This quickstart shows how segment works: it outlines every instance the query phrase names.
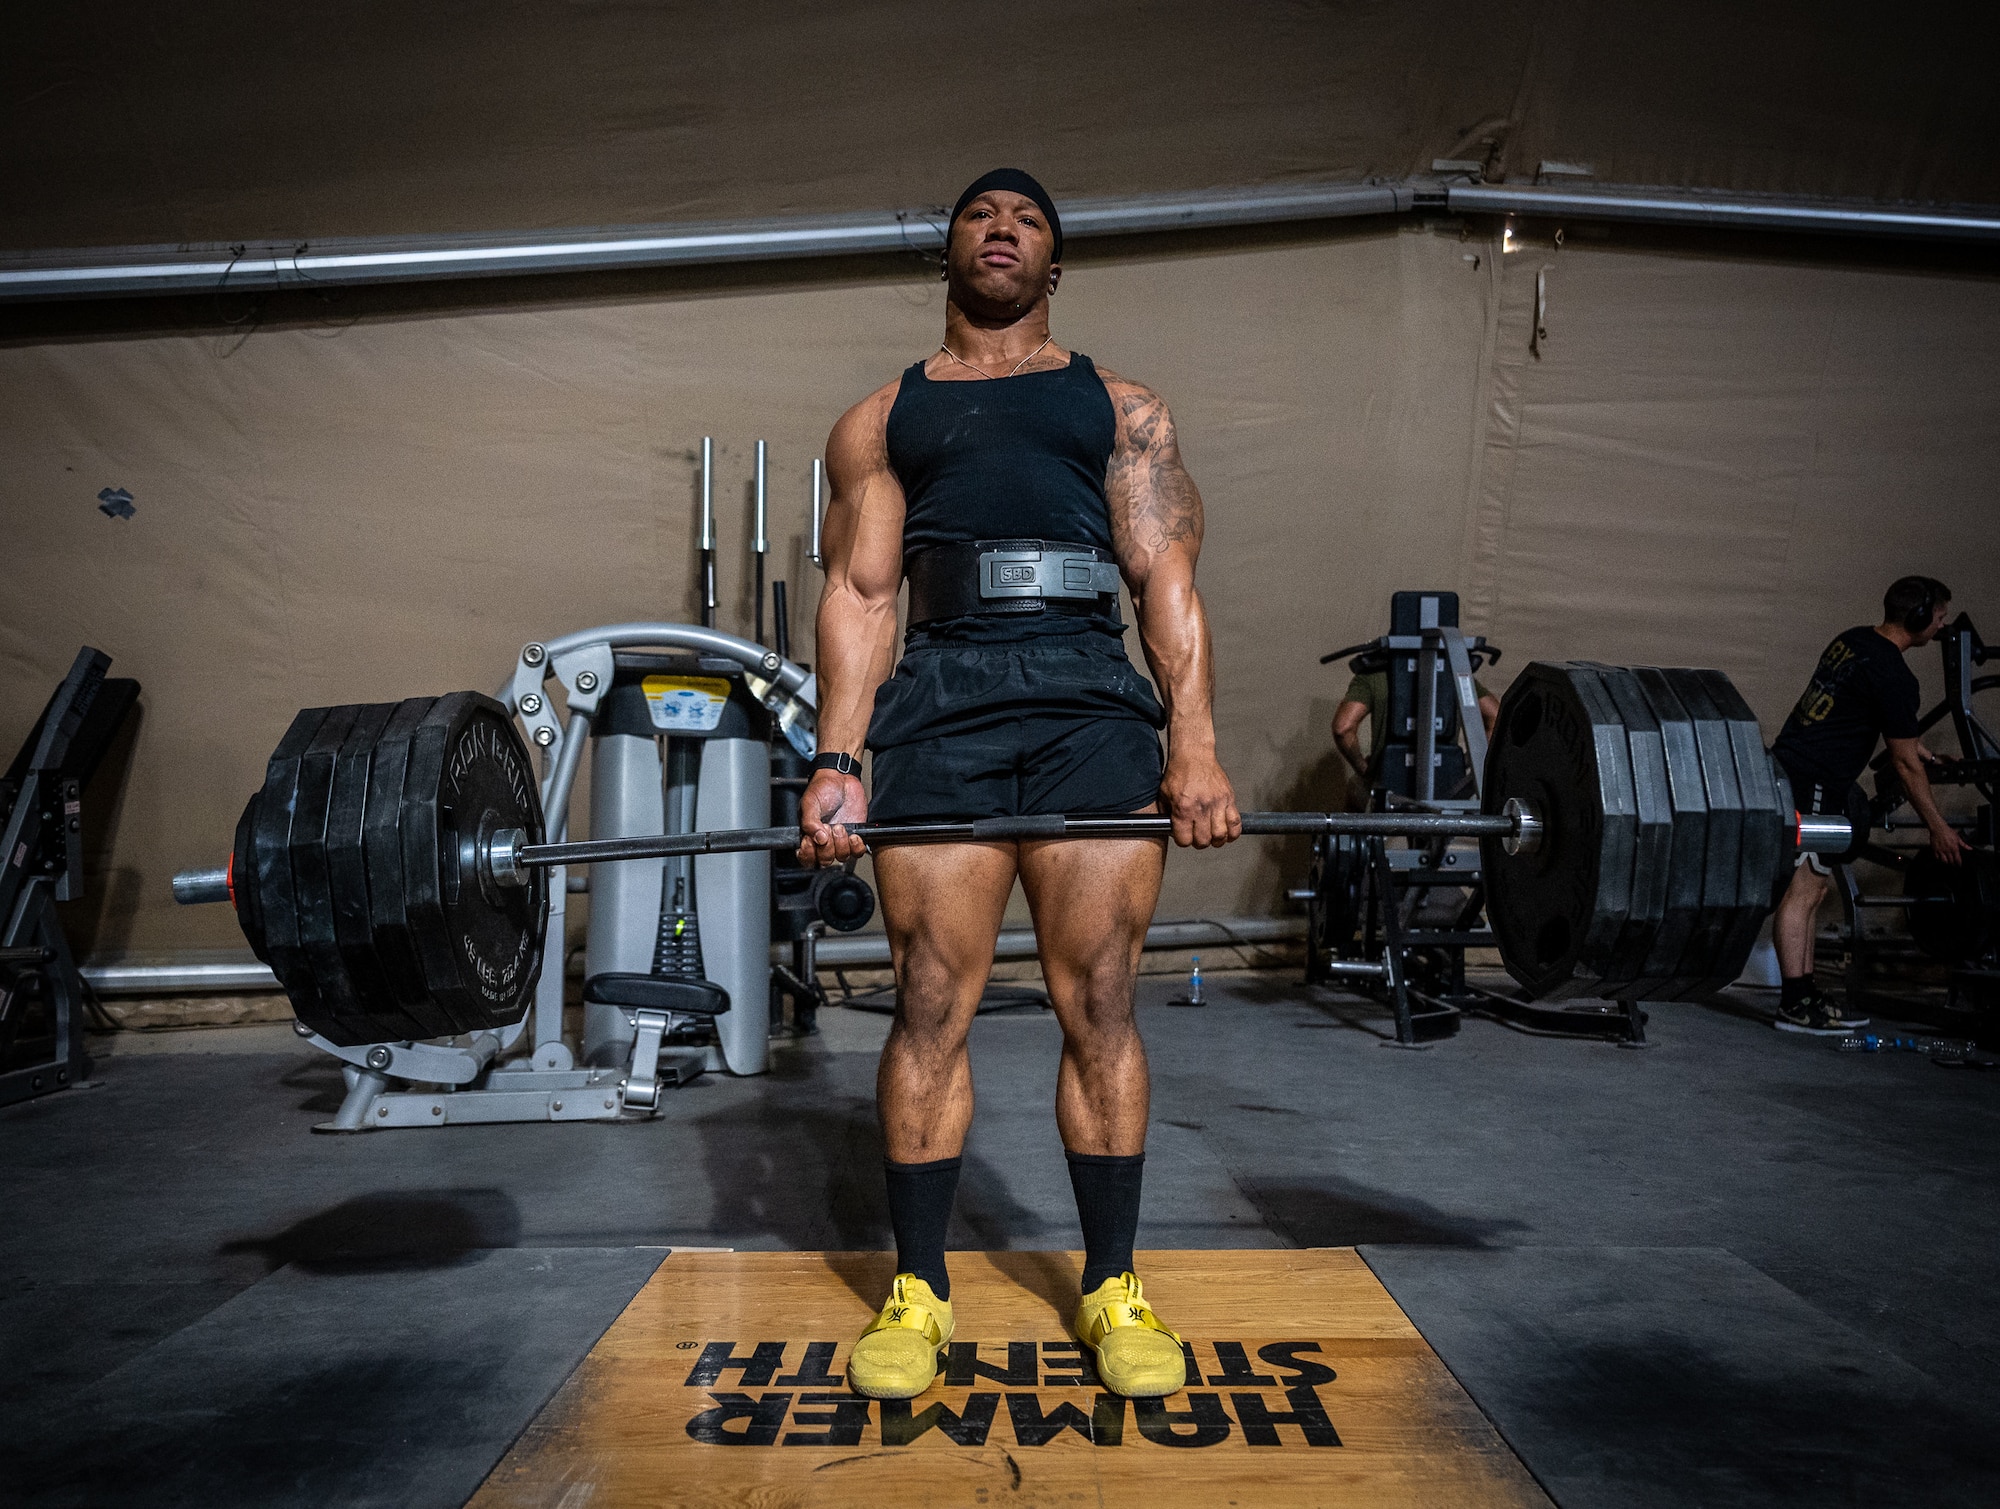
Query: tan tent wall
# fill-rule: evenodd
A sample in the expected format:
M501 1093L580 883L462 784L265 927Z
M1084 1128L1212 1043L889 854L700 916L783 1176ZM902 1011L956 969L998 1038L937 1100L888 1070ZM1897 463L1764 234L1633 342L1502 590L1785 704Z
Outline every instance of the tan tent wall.
M2000 586L1990 479L2000 472L1999 281L1934 272L1698 254L1637 238L1532 243L1509 255L1478 227L1405 228L1149 244L1078 255L1056 306L1061 337L1169 395L1211 514L1202 578L1216 626L1222 751L1247 803L1282 806L1339 799L1325 728L1342 682L1316 655L1379 631L1392 587L1459 586L1470 623L1507 646L1506 673L1536 655L1718 665L1732 673L1773 731L1826 635L1873 615L1882 585L1904 569L1937 571L1989 622ZM612 282L617 296L399 314L347 304L342 322L47 337L0 347L0 514L10 585L0 616L0 747L12 749L79 642L94 642L145 683L145 712L103 879L73 921L86 949L232 944L226 914L178 911L165 898L171 868L216 859L266 754L297 706L497 684L521 642L597 622L692 614L693 456L703 433L717 436L726 564L738 574L723 624L744 626L749 445L772 443L777 573L800 582L806 469L841 407L935 344L942 291L927 275L876 266ZM1162 917L1270 910L1297 854L1252 842L1223 855L1174 859ZM139 512L113 521L94 506L102 487L128 487ZM1535 280L1546 271L1546 341L1528 350ZM1935 694L1935 654L1917 661Z
M1016 0L1002 11L958 5L806 0L737 4L349 0L337 6L279 8L235 0L172 8L129 0L78 0L11 14L0 62L0 247L12 249L519 230L936 205L997 158L1030 165L1058 195L1133 194L1229 184L1410 175L1457 147L1514 180L1532 179L1543 160L1590 163L1599 181L1939 202L2000 203L2000 92L1991 88L1990 8L1959 3L1900 13L1875 4L1603 0L1426 0L1370 5L1268 0Z

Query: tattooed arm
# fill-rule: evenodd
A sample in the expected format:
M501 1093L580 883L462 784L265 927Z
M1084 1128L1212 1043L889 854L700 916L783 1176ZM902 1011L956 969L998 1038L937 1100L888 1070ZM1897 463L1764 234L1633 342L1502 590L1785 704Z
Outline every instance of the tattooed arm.
M1106 478L1115 554L1132 597L1144 651L1168 714L1168 758L1161 793L1179 844L1203 848L1239 837L1242 823L1231 784L1217 761L1212 713L1213 677L1210 636L1204 607L1193 580L1204 527L1201 497L1181 461L1172 418L1163 400L1149 389L1100 368L1117 417L1117 435Z

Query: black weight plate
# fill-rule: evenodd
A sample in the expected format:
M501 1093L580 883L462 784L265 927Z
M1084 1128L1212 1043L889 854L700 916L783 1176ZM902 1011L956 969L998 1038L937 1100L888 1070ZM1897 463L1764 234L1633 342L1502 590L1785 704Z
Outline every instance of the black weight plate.
M1860 858L1870 839L1874 839L1874 805L1858 781L1848 788L1848 825L1854 829L1854 842L1834 856L1835 865L1851 865Z
M1744 815L1743 798L1727 723L1697 670L1674 668L1663 673L1693 722L1709 810L1703 877L1703 901L1680 972L1686 983L1679 998L1701 994L1718 971L1732 940L1745 900L1741 892Z
M361 1042L401 1041L438 1035L448 1030L425 1002L402 1003L375 946L363 829L369 780L375 752L398 704L372 704L359 707L337 755L330 791L325 843L336 946L359 1008L348 1031L367 1034Z
M2000 856L1989 850L1971 850L1958 865L1945 864L1926 849L1912 856L1906 871L1904 895L1921 899L1907 909L1912 938L1925 953L1942 962L1955 965L1974 964L2000 941Z
M357 999L341 959L334 930L332 882L327 869L326 828L333 773L338 752L360 709L354 705L331 707L299 758L288 844L298 922L298 944L301 963L314 976L317 1005L314 1017L300 1017L337 1043L366 1042L360 1020L367 1015L367 1005Z
M291 869L290 838L300 758L330 711L316 707L298 713L267 763L265 782L255 800L249 849L250 871L248 882L255 892L254 911L262 922L262 958L271 968L302 1021L317 1013L319 1000L318 984L301 951L298 908Z
M1770 755L1769 762L1780 812L1788 814L1781 849L1781 860L1774 878L1768 905L1773 911L1779 906L1788 887L1799 858L1798 839L1798 809L1788 773L1775 755Z
M1624 667L1597 666L1598 676L1625 729L1632 770L1635 826L1633 876L1629 910L1600 980L1600 992L1608 998L1644 1000L1651 983L1644 972L1664 916L1673 830L1673 804L1666 767L1662 731L1634 672Z
M1330 834L1315 839L1310 877L1309 933L1316 959L1339 959L1353 956L1361 928L1365 893L1366 851L1363 841L1350 834Z
M403 875L410 926L430 996L463 1032L510 1025L526 1013L539 972L547 912L546 871L534 869L526 886L502 888L483 878L473 857L495 830L524 828L530 843L539 842L542 830L539 796L527 752L504 708L481 693L461 692L439 698L412 736L402 806Z
M255 956L268 964L263 917L255 875L255 836L260 793L253 793L247 802L236 827L231 854L229 874L230 895L240 927Z
M1849 787L1845 808L1845 814L1852 828L1853 838L1848 848L1837 854L1826 856L1830 863L1851 864L1859 860L1872 837L1874 818L1872 803L1868 794L1857 781Z
M1787 833L1792 814L1782 810L1760 727L1754 713L1724 673L1710 669L1696 672L1723 720L1735 768L1744 814L1739 860L1738 909L1705 983L1704 994L1724 989L1740 978L1756 943L1788 845Z
M395 705L371 757L362 824L362 845L368 881L369 917L374 949L395 998L425 1025L424 1036L446 1036L453 1031L448 1017L429 1000L421 964L410 931L403 886L401 810L410 739L436 699L412 697Z
M1629 744L1615 708L1594 671L1565 663L1535 662L1526 667L1507 693L1489 750L1485 803L1488 811L1498 812L1510 798L1520 798L1541 817L1545 833L1534 852L1508 855L1498 839L1482 839L1482 866L1487 882L1489 920L1508 970L1532 997L1591 994L1610 959L1631 900L1636 822Z
M1694 722L1672 688L1664 671L1646 666L1633 672L1660 729L1673 821L1666 871L1666 893L1661 921L1643 969L1645 993L1633 999L1676 999L1701 976L1687 961L1703 914L1709 810Z

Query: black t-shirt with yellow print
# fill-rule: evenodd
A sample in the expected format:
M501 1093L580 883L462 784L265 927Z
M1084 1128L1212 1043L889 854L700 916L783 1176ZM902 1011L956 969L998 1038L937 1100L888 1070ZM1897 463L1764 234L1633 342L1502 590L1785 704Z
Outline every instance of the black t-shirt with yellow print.
M1845 630L1828 644L1804 693L1788 717L1773 748L1795 782L1808 781L1842 792L1862 774L1880 738L1913 738L1919 733L1920 685L1897 646L1869 624Z

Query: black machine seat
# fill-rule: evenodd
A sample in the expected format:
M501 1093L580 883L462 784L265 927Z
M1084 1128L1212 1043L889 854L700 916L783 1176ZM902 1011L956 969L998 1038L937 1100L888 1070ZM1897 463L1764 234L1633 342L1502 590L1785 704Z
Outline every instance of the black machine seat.
M728 992L711 981L657 976L649 974L605 972L586 979L583 998L588 1002L614 1005L630 1009L649 1009L677 1015L713 1017L731 1010Z

